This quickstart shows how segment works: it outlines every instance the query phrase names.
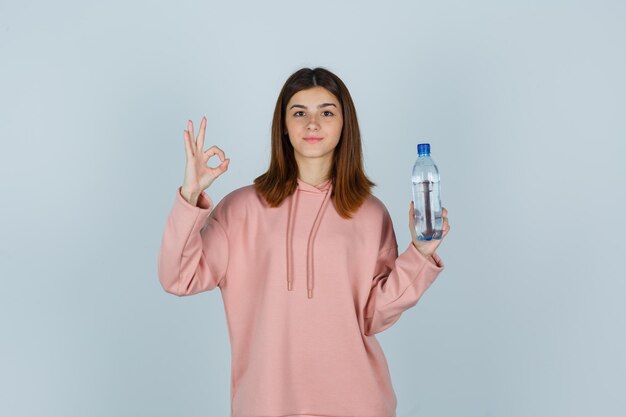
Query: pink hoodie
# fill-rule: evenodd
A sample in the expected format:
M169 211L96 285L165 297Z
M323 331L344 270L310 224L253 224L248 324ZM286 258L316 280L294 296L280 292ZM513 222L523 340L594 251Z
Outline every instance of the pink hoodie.
M297 190L279 207L271 209L250 184L226 195L215 207L206 192L201 194L196 208L181 196L179 187L166 223L158 260L159 279L165 291L182 297L219 287L223 298L231 345L231 417L317 417L321 416L394 417L397 403L384 353L375 335L396 323L403 311L415 305L445 266L437 254L428 260L411 243L399 257L391 218L383 203L374 196L369 197L350 220L339 216L331 199L332 185L330 181L314 186L299 180Z

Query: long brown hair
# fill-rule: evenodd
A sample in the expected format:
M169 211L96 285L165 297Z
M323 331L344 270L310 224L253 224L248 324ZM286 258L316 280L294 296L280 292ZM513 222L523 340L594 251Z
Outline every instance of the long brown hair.
M337 98L341 105L343 116L343 125L340 139L334 150L330 178L333 185L332 196L336 210L344 218L350 218L371 194L371 188L376 185L366 176L363 165L361 138L355 108L348 90L340 78L325 68L318 67L313 69L309 68L301 68L290 76L282 87L275 106L271 130L271 160L268 170L254 180L255 189L262 195L271 207L277 207L297 189L298 168L291 143L285 128L285 108L291 97L299 91L318 86L324 87Z

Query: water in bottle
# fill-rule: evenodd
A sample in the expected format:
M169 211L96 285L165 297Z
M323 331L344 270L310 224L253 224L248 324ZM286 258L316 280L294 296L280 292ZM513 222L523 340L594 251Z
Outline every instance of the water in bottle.
M441 239L443 226L442 207L440 197L440 175L437 167L430 155L430 146L427 142L417 145L417 150L418 156L413 167L412 178L412 183L414 207L414 213L415 231L419 240L424 240Z

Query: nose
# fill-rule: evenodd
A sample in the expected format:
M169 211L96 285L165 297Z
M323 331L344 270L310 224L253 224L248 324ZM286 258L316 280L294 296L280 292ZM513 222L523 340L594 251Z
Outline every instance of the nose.
M319 127L319 122L318 124L316 115L311 115L309 119L309 121L307 125L307 128L311 130L317 130Z

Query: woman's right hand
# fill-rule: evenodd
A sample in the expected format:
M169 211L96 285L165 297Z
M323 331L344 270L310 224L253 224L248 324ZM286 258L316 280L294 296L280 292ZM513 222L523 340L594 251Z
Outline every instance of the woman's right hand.
M186 152L186 164L184 181L181 192L187 200L195 199L207 188L212 184L214 180L227 170L230 159L225 158L224 152L216 146L212 146L208 150L203 151L204 142L206 127L206 117L203 117L201 123L197 138L198 139L194 139L194 135L193 124L191 120L188 121L188 128L184 131L184 135ZM217 167L213 168L207 165L207 161L214 155L218 155L221 162Z

